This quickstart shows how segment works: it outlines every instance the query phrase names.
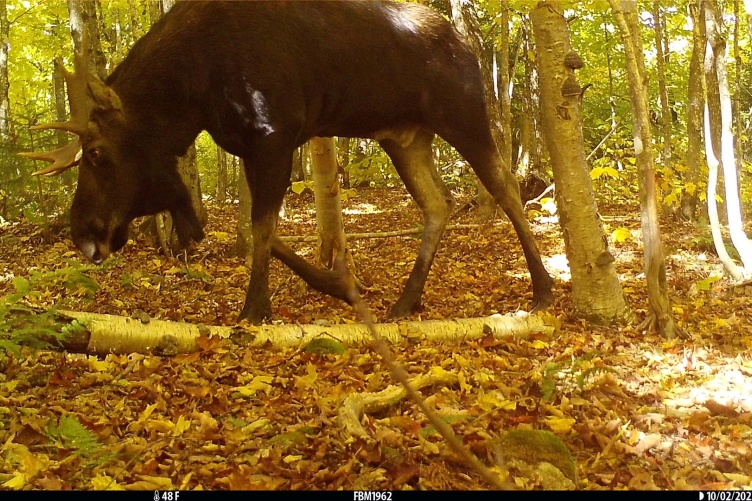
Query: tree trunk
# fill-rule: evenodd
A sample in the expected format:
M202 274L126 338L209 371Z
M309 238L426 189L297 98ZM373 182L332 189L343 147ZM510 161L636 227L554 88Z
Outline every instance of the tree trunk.
M342 217L342 212L339 191L339 176L335 142L333 138L325 138L317 137L310 140L316 213L317 231L319 239L319 260L322 266L329 269L337 268L336 263L339 258L344 261L350 279L360 287L354 273L354 262L347 246Z
M663 142L663 160L667 167L671 167L671 157L672 153L671 142L672 116L668 99L668 94L666 82L665 65L668 54L664 54L664 41L665 33L663 29L660 3L659 0L653 0L654 31L656 44L659 93L659 97L661 109L661 118Z
M346 169L350 162L350 151L351 138L343 137L337 137L337 154L338 170L342 178L342 184L344 188L350 188L349 171Z
M609 251L593 193L585 153L580 105L581 94L566 89L577 87L574 70L565 66L565 57L572 54L567 22L557 0L542 1L530 14L535 35L536 57L540 78L540 87L544 136L547 143L555 178L557 206L571 272L574 308L577 314L597 324L606 324L629 319L630 313L616 273L614 257Z
M503 124L499 100L494 91L494 81L491 65L485 54L482 36L475 7L471 0L450 0L452 18L454 25L474 52L480 63L484 86L484 92L488 115L494 140L501 156L506 162L504 142ZM478 195L477 200L479 208L479 217L483 220L489 220L493 218L496 212L496 203L493 197L477 179L476 184L478 188ZM510 168L507 163L501 168ZM508 61L502 64L508 65Z
M216 195L216 199L219 205L224 205L227 199L228 177L228 154L222 148L217 145L216 147L217 155L217 172Z
M9 91L10 87L8 71L8 59L10 47L9 32L9 24L7 16L7 9L6 0L0 0L0 137L4 142L8 140L10 136L10 114Z
M743 276L742 268L738 267L728 253L724 244L718 212L718 206L716 198L720 160L719 151L714 145L715 138L712 121L711 104L707 101L711 96L708 87L708 77L715 74L713 56L713 51L707 39L707 24L705 20L705 13L702 0L690 5L695 20L694 32L695 42L702 40L703 66L702 70L698 77L705 102L703 110L703 119L705 142L705 150L708 168L707 196L708 214L712 236L715 248L720 260L731 277L735 280L740 280Z
M244 161L239 159L238 195L239 203L238 220L237 224L236 241L231 251L231 255L248 259L251 257L253 248L251 217L251 194L246 175Z
M99 24L97 17L97 13L99 0L79 1L81 0L68 0L68 6L70 19L71 33L74 45L74 50L81 51L82 47L83 36L86 36L87 55L89 62L89 70L103 81L107 78L106 59L102 48Z
M521 179L520 186L521 195L523 202L530 200L539 195L543 191L538 187L548 185L548 177L543 165L544 149L544 142L541 130L541 110L539 76L535 62L531 57L534 52L533 34L529 15L522 16L521 27L523 62L525 73L525 84L520 88L522 113L520 131L520 152L518 159L516 174Z
M703 58L706 43L703 29L699 29L703 19L699 13L699 0L690 1L689 9L693 25L693 43L689 71L688 91L687 134L687 170L684 180L684 190L682 194L681 207L683 216L690 220L695 220L698 197L697 192L702 157L703 131L703 112L705 105L703 86Z
M717 77L720 106L721 135L720 140L720 159L724 176L725 196L729 231L732 242L739 254L744 267L744 275L749 276L752 272L752 243L744 232L743 221L738 186L736 160L734 149L732 107L726 66L725 53L726 45L719 26L718 8L713 0L703 1L705 16L708 50L712 50L715 64L713 68Z
M752 0L744 0L744 4L745 10L748 26L748 33L751 38L752 36Z
M640 24L638 17L636 0L609 0L621 35L625 52L632 107L634 145L637 163L641 210L641 220L645 257L645 273L648 291L649 315L646 321L646 327L654 326L665 338L673 338L675 329L667 285L664 254L659 225L654 165L648 103L647 80L641 43Z

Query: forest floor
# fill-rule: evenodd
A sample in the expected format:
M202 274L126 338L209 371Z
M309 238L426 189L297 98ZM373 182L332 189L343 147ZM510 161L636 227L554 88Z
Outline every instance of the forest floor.
M0 487L19 489L462 489L489 488L449 448L412 401L404 400L362 421L374 440L348 438L337 424L337 409L348 395L378 391L394 384L384 363L369 346L351 347L340 355L240 346L226 340L194 354L165 357L139 355L97 357L40 350L0 358ZM396 358L413 376L427 373L436 366L462 375L458 386L423 388L422 393L481 460L493 465L501 447L498 437L513 429L551 430L568 448L576 465L576 487L582 489L688 489L752 488L752 287L734 287L725 279L706 230L670 217L662 222L674 316L687 337L670 341L632 326L596 328L573 316L562 237L556 219L542 213L530 214L546 266L556 279L556 301L550 311L560 324L553 337L499 340L491 338L453 343L405 342L391 346ZM9 223L0 228L0 297L12 293L20 280L34 292L26 298L32 305L130 316L140 309L153 318L232 326L243 303L249 273L241 259L227 256L235 237L237 205L211 206L206 240L190 249L187 259L166 257L140 238L100 267L86 265L65 231L56 232L27 223ZM426 286L423 311L412 320L476 317L528 309L532 298L529 278L516 236L507 222L499 221L472 229L447 231ZM396 300L412 265L419 242L413 237L356 240L350 243L360 279L369 289L362 295L374 314L382 320ZM358 320L350 307L310 289L275 260L270 274L275 323L344 323ZM647 301L642 265L638 206L601 205L608 234L620 236L610 242L624 290L638 322L644 318ZM377 232L418 227L422 223L417 207L401 189L359 189L344 205L347 232ZM315 235L312 195L289 196L280 235ZM518 488L552 487L535 471L504 463ZM558 462L546 452L531 452L523 460ZM451 223L475 223L473 210L459 213ZM314 243L292 245L313 262Z

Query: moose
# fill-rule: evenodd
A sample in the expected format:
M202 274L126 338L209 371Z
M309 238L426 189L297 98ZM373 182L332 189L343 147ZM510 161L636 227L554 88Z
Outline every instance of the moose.
M522 207L518 184L499 153L490 132L479 62L451 25L439 13L421 5L383 1L201 1L179 2L149 30L103 83L90 73L80 50L74 57L75 73L65 72L72 118L65 122L37 126L65 130L76 137L69 145L51 152L26 154L53 163L36 174L55 175L78 164L78 182L70 213L72 241L89 260L98 264L127 243L129 224L137 217L169 210L182 246L205 236L177 170L177 161L203 129L225 150L244 159L252 200L253 249L250 282L240 318L257 324L272 315L268 284L270 255L281 260L314 288L344 300L349 296L339 271L319 269L307 263L275 235L279 210L290 182L293 151L312 137L344 136L375 139L387 153L408 190L422 211L424 229L417 257L401 296L389 314L394 318L405 317L419 309L424 285L452 209L453 198L434 167L431 144L437 134L461 154L508 216L520 240L532 279L534 307L550 305L552 281L544 266Z

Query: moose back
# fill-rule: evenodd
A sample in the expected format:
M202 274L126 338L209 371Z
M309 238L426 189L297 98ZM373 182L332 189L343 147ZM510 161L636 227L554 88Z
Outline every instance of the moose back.
M207 130L222 148L244 159L252 196L252 232L254 246L249 290L240 317L259 322L271 314L268 280L270 254L280 259L317 289L346 300L348 288L337 272L317 269L305 262L275 236L278 212L290 180L293 150L314 136L366 137L377 140L392 160L403 182L423 212L424 230L418 255L401 297L390 312L392 317L404 317L419 308L424 285L452 208L453 200L433 165L431 145L436 133L454 147L466 160L509 217L521 243L532 278L534 305L545 306L551 302L551 280L543 265L521 205L518 184L500 156L490 133L478 60L450 24L435 11L416 4L369 1L278 1L206 2L178 2L135 46L104 83L88 72L83 54L75 55L75 74L65 72L72 115L68 122L40 127L64 129L76 135L76 141L54 152L27 154L53 163L39 174L52 175L79 164L78 183L71 210L71 230L74 243L92 262L99 263L126 244L129 224L136 217L166 210L172 214L181 244L202 239L203 233L186 188L176 171L176 162L202 130Z

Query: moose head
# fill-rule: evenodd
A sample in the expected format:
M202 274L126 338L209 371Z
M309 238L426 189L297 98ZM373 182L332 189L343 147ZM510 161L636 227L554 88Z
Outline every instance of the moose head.
M159 136L148 132L141 119L134 119L113 88L89 72L85 52L74 56L75 73L69 73L58 59L67 85L71 116L67 122L44 124L32 128L37 129L59 129L76 136L70 144L54 151L46 152L22 153L29 158L49 161L53 164L33 174L47 176L58 175L72 167L79 165L78 182L70 213L72 240L88 259L98 264L125 245L128 239L129 224L137 217L167 210L172 215L180 244L185 246L192 240L202 240L203 231L191 202L189 192L177 171L177 158L174 152L159 147Z

